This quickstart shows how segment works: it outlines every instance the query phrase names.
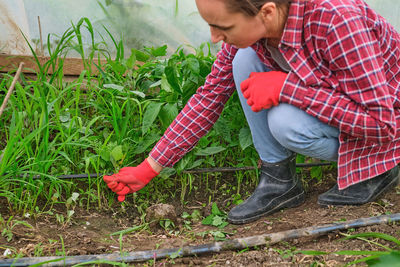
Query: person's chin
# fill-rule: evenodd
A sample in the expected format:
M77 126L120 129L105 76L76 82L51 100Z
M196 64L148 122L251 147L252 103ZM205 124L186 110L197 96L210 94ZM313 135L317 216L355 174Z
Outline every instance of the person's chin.
M243 49L248 47L251 45L245 44L236 44L230 43L230 45L237 47L235 48Z

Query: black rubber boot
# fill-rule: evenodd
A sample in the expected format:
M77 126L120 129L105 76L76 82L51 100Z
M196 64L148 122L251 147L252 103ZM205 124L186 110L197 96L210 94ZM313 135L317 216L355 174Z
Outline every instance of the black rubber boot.
M256 220L261 217L285 208L294 207L299 205L304 202L304 192L301 181L296 174L296 167L295 162L296 156L295 154L290 157L278 163L269 163L263 162L261 168L260 182L252 195L245 201L231 210L228 215L228 221L233 224L245 224Z
M392 169L376 177L351 186L343 190L339 190L337 184L332 188L328 191L320 195L318 199L318 204L323 206L334 205L340 206L345 205L361 205L375 200L381 195L385 192L394 187L398 184L399 176L399 170L398 165Z

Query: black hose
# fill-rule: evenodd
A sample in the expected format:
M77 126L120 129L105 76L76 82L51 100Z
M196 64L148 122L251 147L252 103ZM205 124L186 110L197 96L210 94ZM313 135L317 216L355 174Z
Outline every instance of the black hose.
M397 222L400 221L400 213L395 214L366 218L362 218L341 223L335 223L317 226L303 228L285 231L235 239L193 246L186 246L178 248L173 248L154 250L131 252L123 255L117 254L84 255L80 256L52 257L43 257L0 260L0 267L7 266L29 266L35 264L40 264L47 263L43 266L66 266L89 263L94 261L98 263L111 262L143 262L154 259L153 260L171 257L172 255L180 257L200 255L232 250L240 250L253 247L273 244L283 241L297 238L320 235L335 231L368 226L378 224Z
M253 170L257 169L256 167L252 166L246 166L244 167L231 167L211 168L205 168L189 170L184 170L183 173L199 173L218 172L231 172L242 171ZM316 163L298 163L297 162L296 167L301 168L313 167L320 166L329 166L333 164L329 162L318 162Z
M184 173L196 174L205 173L224 172L228 172L245 171L258 169L256 167L252 166L246 166L244 167L232 167L210 168L204 168L184 170L181 172ZM84 174L62 175L56 177L59 179L75 179L90 178L88 177L94 178L101 177L104 175L110 175L113 173L108 173L104 174L100 173L94 173L90 174ZM317 163L298 163L297 162L296 167L301 168L313 167L318 166L329 166L333 163L325 162L319 162ZM32 177L34 178L32 179L40 179L41 177L40 175L36 175ZM23 177L27 174L22 174L19 176Z

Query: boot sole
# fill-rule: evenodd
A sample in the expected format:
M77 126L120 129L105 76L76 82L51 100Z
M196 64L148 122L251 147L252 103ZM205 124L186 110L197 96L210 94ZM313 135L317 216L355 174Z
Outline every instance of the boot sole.
M353 204L346 204L338 203L338 204L326 202L318 200L317 203L318 204L323 207L334 206L351 206L349 205L357 206L365 204L374 201L388 191L389 191L392 186L395 186L399 184L400 180L400 172L395 179L384 187L383 189L372 198L369 200L365 202Z
M237 224L237 225L249 223L255 221L264 216L266 216L285 208L291 208L296 207L304 203L305 199L304 190L302 193L287 200L281 203L272 209L265 212L252 217L247 217L249 218L234 220L236 219L230 219L228 216L228 222L232 224Z

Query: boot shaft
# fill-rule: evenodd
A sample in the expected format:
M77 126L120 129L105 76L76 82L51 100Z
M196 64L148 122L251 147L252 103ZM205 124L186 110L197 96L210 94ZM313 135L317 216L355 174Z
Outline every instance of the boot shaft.
M296 155L294 152L291 156L286 159L279 162L275 163L262 162L259 186L278 183L278 184L287 183L292 183L297 178L296 171Z

